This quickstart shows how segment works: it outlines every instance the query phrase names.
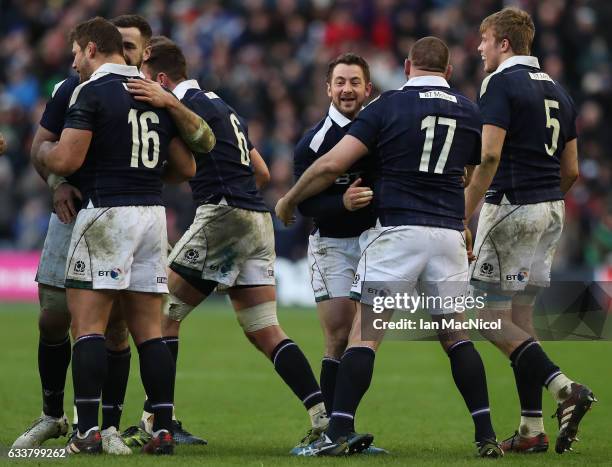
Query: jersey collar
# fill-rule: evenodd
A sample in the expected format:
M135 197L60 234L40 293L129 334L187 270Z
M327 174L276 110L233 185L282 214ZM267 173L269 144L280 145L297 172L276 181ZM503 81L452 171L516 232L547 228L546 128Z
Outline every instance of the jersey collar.
M438 76L417 76L409 79L402 87L410 86L419 87L444 87L451 88L447 81L443 78Z
M343 128L347 125L351 123L351 120L341 113L332 103L329 108L328 115L333 121L341 127Z
M90 80L94 80L99 78L107 74L115 74L130 77L142 77L142 76L137 67L128 65L109 63L103 63L92 75Z
M535 68L540 68L538 58L533 56L521 55L516 55L507 59L500 64L496 70L495 73L501 72L503 70L516 65L523 65Z
M197 80L186 80L181 82L174 88L173 93L177 99L182 100L184 96L189 89L196 89L200 90L201 89Z

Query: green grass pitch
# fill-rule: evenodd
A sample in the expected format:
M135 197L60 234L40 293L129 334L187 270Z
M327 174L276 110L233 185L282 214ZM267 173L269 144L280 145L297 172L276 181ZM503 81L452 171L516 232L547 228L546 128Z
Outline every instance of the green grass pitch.
M210 445L203 447L178 447L173 458L151 458L137 454L126 458L82 456L67 460L29 460L0 459L1 465L64 463L76 465L185 465L189 464L261 466L276 465L471 465L477 462L490 462L475 458L471 420L453 383L447 359L437 343L386 342L377 355L373 383L358 412L357 429L375 433L375 443L390 450L392 455L376 458L357 456L339 459L299 459L288 457L288 451L303 435L308 427L307 417L301 405L276 375L270 362L252 348L242 334L229 306L221 301L200 307L184 324L181 337L176 390L177 414L189 430L208 439ZM612 465L612 412L610 408L612 375L611 366L612 342L569 342L544 344L550 355L567 374L589 384L600 400L587 416L574 452L560 456L551 451L543 455L527 456L508 455L498 462L505 465ZM37 347L37 317L35 305L0 305L0 366L2 373L0 388L0 446L3 457L12 442L41 411L40 393L36 363ZM518 421L518 405L512 373L507 360L487 343L478 341L477 346L485 360L494 422L499 439L513 433ZM280 320L288 334L301 346L318 375L322 348L322 336L314 310L282 309ZM137 355L133 348L131 375L122 422L124 428L139 421L144 394L139 380ZM549 395L544 393L545 424L554 444L557 420L549 419L555 405ZM72 399L71 377L69 373L65 401ZM65 439L49 441L44 447L61 446ZM66 405L69 416L73 410L69 401Z

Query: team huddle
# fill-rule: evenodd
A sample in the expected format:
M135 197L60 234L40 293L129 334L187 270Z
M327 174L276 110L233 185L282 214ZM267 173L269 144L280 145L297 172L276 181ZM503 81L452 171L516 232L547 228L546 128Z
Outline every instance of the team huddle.
M196 80L189 79L184 54L170 38L153 36L149 24L136 14L107 20L98 17L77 25L70 39L77 74L56 85L32 143L31 156L35 168L51 187L54 207L37 274L40 304L38 361L44 413L14 442L13 448L31 448L68 433L69 423L64 411L64 386L71 359L75 413L66 453L130 454L135 446L150 454L173 454L175 444L206 444L204 440L186 431L175 415L174 391L181 322L214 291L228 294L245 337L272 362L274 369L305 408L311 427L290 454L301 456L383 455L388 451L373 445L373 434L355 432L356 411L373 378L374 359L385 332L362 335L362 317L371 312L376 292L368 283L384 284L386 292L463 295L470 286L488 293L481 319L502 321L502 331L482 333L511 360L521 407L520 428L500 443L492 425L484 364L466 331L439 332L439 340L449 359L453 378L473 420L478 456L498 459L506 452L546 452L550 444L542 420L542 388L546 387L558 404L556 452L570 451L581 421L596 399L589 388L568 378L541 348L531 320L537 290L549 286L551 263L564 225L564 195L578 177L576 111L568 93L539 68L538 59L530 55L535 29L529 14L509 7L486 18L481 25L480 53L487 73L476 104L450 87L449 49L439 38L427 37L415 42L405 63L406 83L398 90L387 91L365 105L372 90L368 62L349 52L329 63L325 86L331 101L327 115L298 142L294 154L295 185L275 206L276 215L287 225L293 222L295 209L315 220L307 249L312 287L326 342L319 383L299 346L285 334L276 316L274 232L271 215L259 191L271 179L266 164L249 139L247 122L215 93L202 90ZM174 247L168 245L162 186L188 181L197 210L191 225ZM146 395L140 425L118 431L130 367L129 334L137 347L142 382ZM432 320L463 319L463 314L444 308L429 310ZM467 225L484 196L474 247Z

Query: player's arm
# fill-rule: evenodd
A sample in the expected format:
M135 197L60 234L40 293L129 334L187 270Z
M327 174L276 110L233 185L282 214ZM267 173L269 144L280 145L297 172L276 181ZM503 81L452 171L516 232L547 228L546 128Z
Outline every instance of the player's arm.
M271 178L269 170L263 158L256 148L252 148L249 153L250 158L252 166L254 173L256 184L257 189L261 189L269 183Z
M185 144L182 139L175 137L170 141L169 148L169 156L168 163L165 167L162 176L162 180L166 183L177 184L190 179L195 176L196 170L196 163L193 154Z
M209 153L214 147L216 143L215 135L210 127L204 119L189 109L178 100L174 95L163 88L156 82L150 80L134 79L130 79L127 84L129 92L133 94L135 99L141 101L146 102L158 108L164 108L169 112L177 127L182 138L191 150L197 153Z
M278 217L287 225L292 222L294 210L299 203L321 192L332 184L339 175L347 171L356 161L368 154L368 147L357 138L351 135L346 135L328 152L313 163L302 175L290 191L282 198L278 202L275 210Z
M70 175L80 168L84 161L92 138L92 131L72 128L65 128L62 132L59 142L45 141L41 143L37 152L33 157L34 163L40 165L44 171L62 176L66 176Z
M577 179L579 175L578 153L577 148L577 139L575 138L566 143L565 147L561 155L560 162L561 184L561 189L564 195L568 192Z
M506 134L506 130L494 125L486 124L483 126L482 137L481 163L474 170L469 184L465 190L465 199L466 219L469 220L472 215L491 184L496 173L501 158L501 154Z
M4 154L5 150L6 152L7 146L6 141L2 133L0 133L0 155Z

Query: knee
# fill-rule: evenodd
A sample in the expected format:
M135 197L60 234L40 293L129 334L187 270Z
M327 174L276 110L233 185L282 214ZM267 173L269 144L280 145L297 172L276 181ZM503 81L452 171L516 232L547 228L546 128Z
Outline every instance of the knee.
M39 286L39 298L41 310L39 318L39 331L42 338L49 341L63 340L66 336L70 327L71 319L67 304L66 293L64 289L44 286Z
M350 325L348 328L344 327L326 330L325 335L325 348L326 356L338 359L342 356L346 349L350 332Z
M108 324L105 334L106 340L106 348L113 351L120 351L129 347L129 333L126 322L123 320L116 320Z

